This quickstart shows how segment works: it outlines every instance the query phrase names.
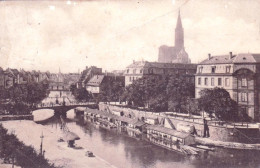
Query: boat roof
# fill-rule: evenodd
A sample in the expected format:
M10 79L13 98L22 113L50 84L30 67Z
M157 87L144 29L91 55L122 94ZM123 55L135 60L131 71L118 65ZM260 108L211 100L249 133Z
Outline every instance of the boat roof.
M184 132L180 132L173 129L168 128L156 125L149 125L148 124L147 129L153 130L167 134L177 137L182 138L182 139L186 138L190 136L190 134Z
M106 112L94 109L91 109L87 108L86 111L88 113L97 114L108 117L116 119L120 121L126 122L127 123L132 124L136 126L140 126L145 125L145 123L136 119L129 118L115 115L111 113Z

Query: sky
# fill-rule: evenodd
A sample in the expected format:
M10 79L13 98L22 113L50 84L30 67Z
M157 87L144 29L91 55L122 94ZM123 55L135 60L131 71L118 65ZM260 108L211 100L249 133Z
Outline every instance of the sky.
M87 66L95 65L109 71L124 69L135 60L157 61L158 57L158 48L162 45L174 46L174 34L178 12L180 8L182 21L184 29L184 42L185 48L192 62L197 63L207 58L208 52L212 55L219 55L228 54L231 50L234 54L239 53L260 53L260 0L160 0L113 0L65 1L61 0L51 1L31 1L15 0L11 1L0 1L0 67L7 68L7 67L20 69L58 72L60 68L63 73L82 71Z

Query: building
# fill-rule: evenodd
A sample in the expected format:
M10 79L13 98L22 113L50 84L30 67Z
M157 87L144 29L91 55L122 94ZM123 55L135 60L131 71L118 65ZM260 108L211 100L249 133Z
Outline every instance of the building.
M110 75L94 75L88 82L86 85L86 90L91 93L94 94L98 94L102 91L103 87L101 86L113 84L113 82L117 81L122 86L124 86L124 76Z
M4 71L0 66L0 87L4 87L5 85L5 81L4 78L5 80L4 75Z
M232 55L231 51L229 55L213 56L209 55L207 59L198 64L197 69L195 87L195 94L196 98L200 98L199 92L203 89L208 89L218 87L226 89L230 94L231 98L238 102L240 112L246 112L253 120L259 121L259 114L260 80L260 54L251 54L251 53Z
M102 75L102 68L97 68L96 66L92 66L90 67L86 67L86 69L82 72L80 77L77 83L77 88L81 88L81 87L85 88L86 86L86 85L91 78L95 75Z
M194 76L196 72L197 65L195 64L190 64L170 63L151 62L145 61L139 61L135 62L135 60L131 65L127 66L125 73L124 72L125 78L125 86L131 85L134 80L144 77L142 76L157 75L168 75L181 74L185 75L190 78L191 81L194 81Z
M187 53L185 50L184 45L184 32L181 19L180 12L179 10L179 12L175 32L175 46L173 47L164 45L159 47L158 62L167 63L182 63L186 64L191 63L191 62Z
M13 84L18 84L18 77L19 71L16 69L11 69L9 68L5 70L4 73L4 79L5 83L4 81L5 86L3 87L8 88L9 88L13 86L15 85Z

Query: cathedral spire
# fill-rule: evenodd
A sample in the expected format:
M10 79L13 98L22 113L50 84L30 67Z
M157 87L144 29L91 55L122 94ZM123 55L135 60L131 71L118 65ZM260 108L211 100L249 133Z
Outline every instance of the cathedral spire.
M180 8L178 12L178 17L176 26L176 30L178 27L179 29L183 29L182 24L180 13Z
M180 12L180 11L179 9L178 15L177 22L175 30L175 47L179 50L183 48L184 48L184 34L182 24Z

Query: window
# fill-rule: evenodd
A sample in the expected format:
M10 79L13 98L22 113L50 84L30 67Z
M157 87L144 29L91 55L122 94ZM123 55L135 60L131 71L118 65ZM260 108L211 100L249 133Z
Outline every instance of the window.
M226 73L230 73L231 66L227 66L226 69Z
M211 66L211 73L215 73L216 67L217 66L213 66L212 68Z
M230 84L230 79L229 78L225 78L225 86L229 86Z
M247 102L247 93L241 93L241 101L243 102Z
M247 85L247 79L246 78L242 78L242 87L246 87Z
M201 78L198 78L198 85L201 85Z
M143 73L143 70L141 68L140 73Z
M129 69L127 69L127 73L129 73Z
M203 67L199 67L199 73L202 73Z
M208 78L205 78L204 81L204 83L207 87L208 83Z
M166 74L166 69L163 69L163 74Z
M132 80L130 76L129 79L130 82Z
M134 69L133 72L133 74L136 74L136 69Z
M221 86L222 84L222 79L220 78L218 78L218 86Z
M211 78L211 86L214 86L214 78Z
M149 69L149 73L152 74L153 74L153 69L151 69L153 68Z

